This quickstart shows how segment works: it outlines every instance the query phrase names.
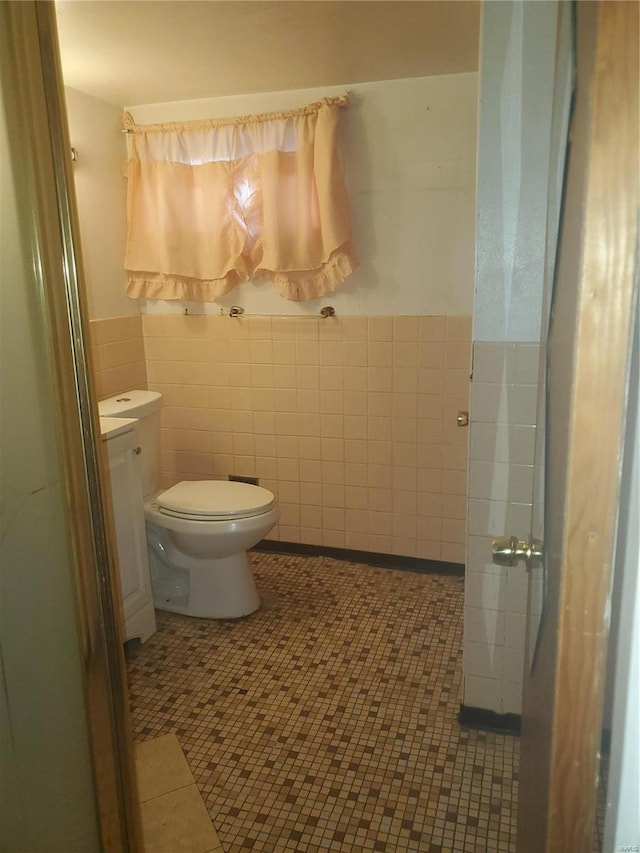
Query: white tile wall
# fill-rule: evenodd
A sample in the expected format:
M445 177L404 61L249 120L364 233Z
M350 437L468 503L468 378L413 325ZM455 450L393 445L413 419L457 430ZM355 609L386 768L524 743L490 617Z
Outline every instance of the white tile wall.
M465 692L464 701L467 706L489 710L498 713L503 713L503 704L502 683L500 679L486 678L473 675L465 675Z
M539 348L536 344L475 342L473 349L473 379L471 388L467 556L466 563L464 669L464 704L501 713L521 713L527 592L527 573L522 564L506 569L491 563L491 538L500 535L515 535L522 540L529 536L531 520Z
M465 624L465 640L478 643L486 643L494 645L504 636L504 611L487 608L469 606L466 613Z
M476 422L471 435L471 458L476 461L509 462L510 459L515 458L523 461L533 459L535 440L535 427L502 423L488 423Z

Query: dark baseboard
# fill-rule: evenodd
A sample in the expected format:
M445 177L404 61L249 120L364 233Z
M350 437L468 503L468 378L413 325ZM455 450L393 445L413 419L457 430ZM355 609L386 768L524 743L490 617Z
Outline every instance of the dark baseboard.
M505 714L501 714L485 709L477 708L460 704L459 721L460 725L464 727L499 732L505 734L520 735L521 729L521 715L511 713Z
M308 556L322 556L379 567L408 571L426 574L437 574L455 576L464 576L465 568L463 564L423 559L405 556L400 556L363 551L298 543L293 543L270 540L261 540L252 550L257 551L281 553Z

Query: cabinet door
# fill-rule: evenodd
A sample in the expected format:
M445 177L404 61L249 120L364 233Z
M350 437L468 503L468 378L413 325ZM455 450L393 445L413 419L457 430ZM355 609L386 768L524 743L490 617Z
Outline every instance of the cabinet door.
M132 431L109 440L107 444L117 547L117 558L119 564L125 621L152 599L146 537L143 500L135 433Z

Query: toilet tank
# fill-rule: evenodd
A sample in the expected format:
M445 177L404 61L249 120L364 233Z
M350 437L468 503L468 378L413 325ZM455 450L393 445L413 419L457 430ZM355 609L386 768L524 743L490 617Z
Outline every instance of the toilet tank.
M138 420L136 431L138 443L142 451L140 457L143 492L145 499L158 490L160 475L160 411L162 403L162 396L159 392L140 390L132 390L98 402L100 417L125 418L134 418Z

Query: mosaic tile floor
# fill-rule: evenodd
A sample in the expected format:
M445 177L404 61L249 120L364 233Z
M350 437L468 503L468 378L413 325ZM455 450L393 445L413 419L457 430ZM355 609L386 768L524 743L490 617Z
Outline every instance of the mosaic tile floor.
M145 645L128 650L128 658L135 736L141 741L172 731L177 735L226 853L297 851L417 853L506 853L515 849L518 741L513 737L460 729L456 719L460 698L463 584L460 578L388 570L326 558L256 553L249 555L264 604L260 612L237 622L216 622L158 613L158 633Z

